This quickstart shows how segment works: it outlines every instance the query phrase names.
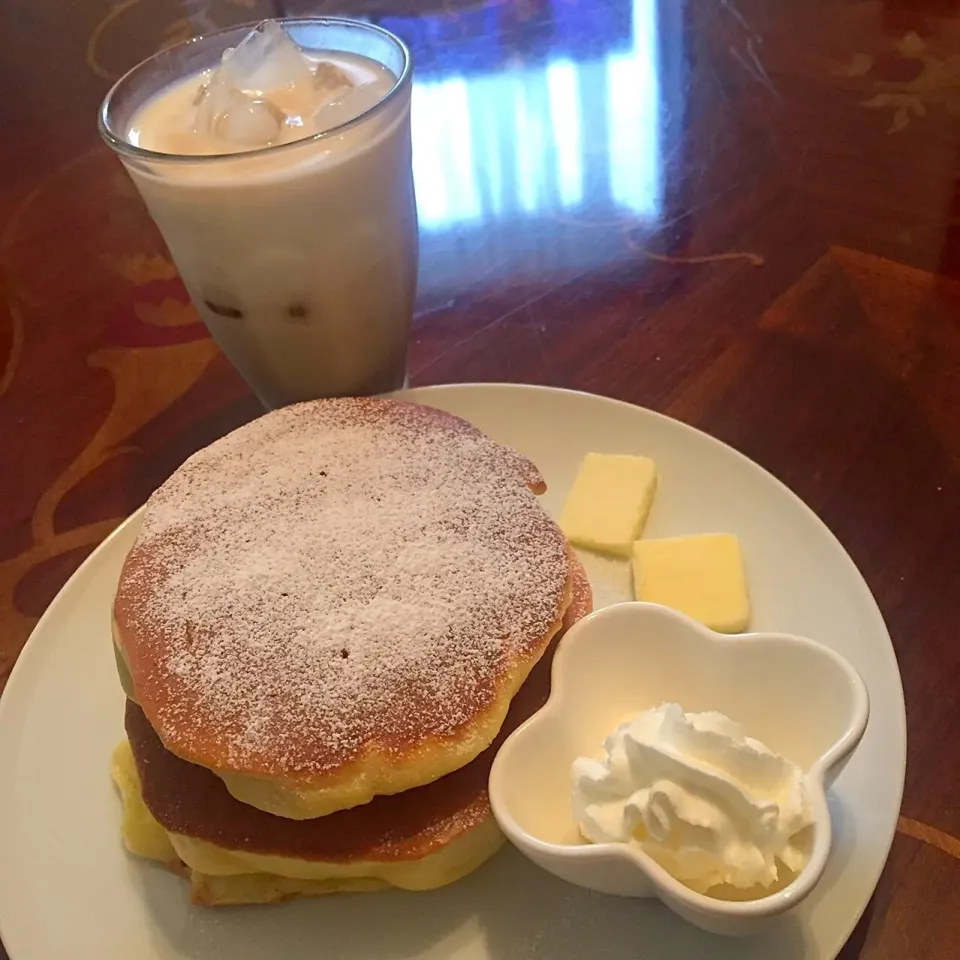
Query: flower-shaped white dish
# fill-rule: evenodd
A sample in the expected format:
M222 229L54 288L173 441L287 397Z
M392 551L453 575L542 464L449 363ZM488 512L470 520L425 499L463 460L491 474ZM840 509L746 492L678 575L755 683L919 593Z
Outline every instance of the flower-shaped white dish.
M561 641L553 663L553 689L548 703L505 741L492 767L489 791L494 814L506 836L533 862L568 882L605 893L633 897L657 897L684 919L710 932L740 936L759 931L765 919L789 910L805 898L823 873L831 843L831 822L825 793L864 733L869 713L868 693L857 671L838 654L813 640L773 632L723 636L668 608L642 603L624 603L601 610L579 621ZM580 834L571 809L571 767L576 757L596 755L606 737L626 718L666 702L677 702L688 712L718 711L741 723L747 734L799 766L808 774L814 817L810 859L790 884L760 899L732 902L697 893L678 881L641 850L619 843L588 844Z

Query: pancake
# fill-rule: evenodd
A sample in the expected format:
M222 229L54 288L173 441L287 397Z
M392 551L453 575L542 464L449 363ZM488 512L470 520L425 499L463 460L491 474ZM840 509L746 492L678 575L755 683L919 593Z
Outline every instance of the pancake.
M337 864L236 853L199 840L167 833L146 807L130 742L122 741L112 756L112 775L120 791L123 805L122 838L130 853L156 861L190 880L190 897L196 904L219 905L274 902L298 897L343 892L379 891L393 886L383 875L397 879L397 886L410 890L426 890L452 883L478 867L500 848L504 839L492 817L423 859L393 864L354 862Z
M363 879L323 880L297 880L265 874L247 874L231 876L210 876L191 870L188 874L191 885L191 900L195 903L207 906L224 906L258 904L281 902L301 897L353 892L371 892L385 889L388 885L380 881Z
M546 485L532 462L493 441L464 420L428 407L388 399L350 398L309 402L273 411L195 454L149 499L139 536L123 567L114 608L114 637L131 693L170 753L214 771L237 799L267 812L295 819L318 817L421 786L468 764L491 744L512 698L559 628L570 597L568 549L564 537L536 500Z
M445 885L471 872L498 849L503 840L492 816L487 791L488 772L502 740L544 704L549 694L552 654L560 634L513 699L504 723L494 743L471 763L428 785L321 818L299 821L275 816L238 802L211 771L186 762L166 750L137 704L127 701L126 722L129 744L122 744L114 756L114 774L124 800L124 837L130 851L188 872L195 901L205 903L258 902L346 889L375 889L384 885L419 890ZM590 611L590 587L579 563L575 567L573 599L564 621L564 629Z

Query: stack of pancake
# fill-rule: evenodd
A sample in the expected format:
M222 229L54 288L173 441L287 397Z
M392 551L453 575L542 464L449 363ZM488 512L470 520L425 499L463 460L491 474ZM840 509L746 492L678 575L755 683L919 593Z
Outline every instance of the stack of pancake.
M267 902L300 895L391 887L422 891L453 882L481 865L502 843L486 794L489 768L502 739L540 707L548 696L551 652L564 630L591 609L590 586L561 533L537 502L546 485L534 465L453 415L397 400L350 398L303 403L267 414L194 455L149 500L137 541L124 563L114 607L113 633L126 704L126 740L114 752L113 771L124 805L123 835L130 852L162 862L188 876L194 901L207 904Z

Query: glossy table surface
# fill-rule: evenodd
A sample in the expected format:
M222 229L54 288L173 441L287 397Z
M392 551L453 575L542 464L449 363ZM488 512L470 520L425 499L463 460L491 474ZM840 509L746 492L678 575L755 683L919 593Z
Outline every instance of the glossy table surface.
M277 0L92 0L74 4L8 0L0 14L3 139L0 194L0 685L38 617L81 560L192 451L256 415L260 408L203 328L134 189L95 131L95 109L113 79L159 47L200 32L267 16L346 12L370 17L408 40L417 60L413 128L423 263L410 364L412 383L501 380L568 386L632 401L694 424L746 453L790 485L836 532L872 587L894 638L907 698L910 759L899 833L877 894L842 956L872 960L956 957L960 938L960 562L960 9L945 0L527 0L317 3Z

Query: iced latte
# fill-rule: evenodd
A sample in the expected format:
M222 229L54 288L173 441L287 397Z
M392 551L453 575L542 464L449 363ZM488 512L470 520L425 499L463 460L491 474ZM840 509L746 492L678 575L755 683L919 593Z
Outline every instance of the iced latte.
M410 150L410 66L408 50L392 35L368 24L330 19L273 22L204 37L156 55L122 79L106 98L101 115L101 132L122 158L160 230L196 306L220 346L266 405L275 406L314 397L385 392L403 385L417 271L417 230Z

